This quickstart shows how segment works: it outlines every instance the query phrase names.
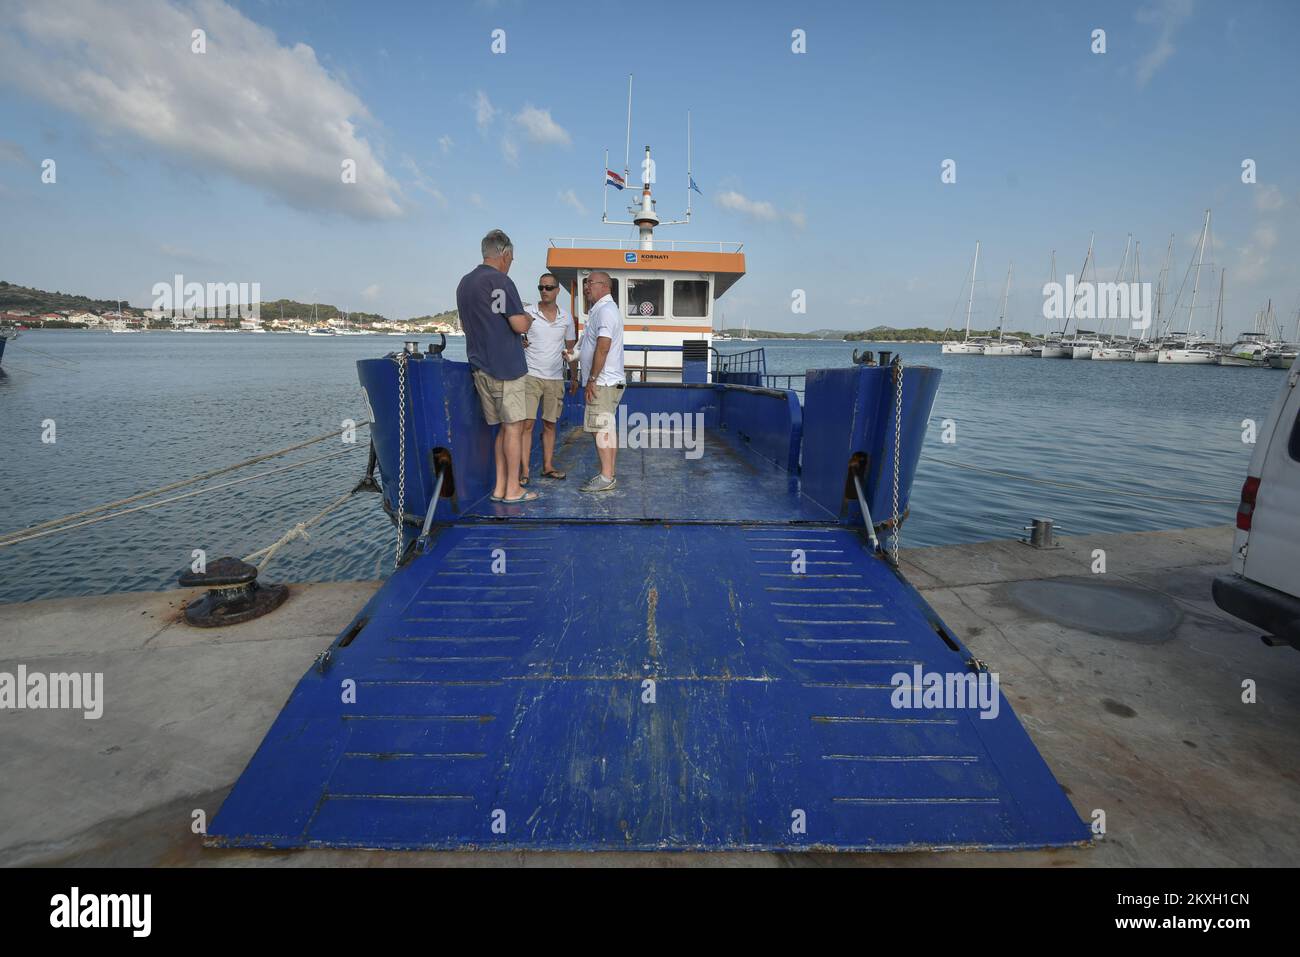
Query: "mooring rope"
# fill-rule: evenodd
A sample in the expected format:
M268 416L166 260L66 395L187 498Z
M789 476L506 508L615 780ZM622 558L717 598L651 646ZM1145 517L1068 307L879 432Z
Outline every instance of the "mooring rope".
M1036 478L999 470L991 469L954 461L946 457L924 454L920 457L955 467L1024 482L1055 487L1173 502L1196 504L1210 504L1233 505L1240 504L1235 500L1227 500L1161 495L1110 487L1073 483L1068 483Z
M50 520L22 529L0 535L0 547L29 538L31 533L50 528L136 502L224 474L337 437L348 431L350 427L345 427L272 452L261 454L239 462L203 473L199 475L155 488L129 497ZM371 420L356 424L355 429L372 425ZM262 473L268 475L276 472Z
M280 549L295 539L311 540L307 530L321 521L330 513L351 499L359 487L351 490L338 498L307 521L298 523L293 526L273 544L248 555L243 560L250 563L260 556L263 556L258 564L258 571L263 571Z
M355 445L348 448L283 466L250 476L194 490L164 499L101 515L58 527L48 527L51 523L12 533L0 539L0 548L98 523L126 515L158 507L200 495L253 481L322 461L349 454L360 447ZM94 509L80 514L89 514L101 509ZM133 500L145 496L134 496Z

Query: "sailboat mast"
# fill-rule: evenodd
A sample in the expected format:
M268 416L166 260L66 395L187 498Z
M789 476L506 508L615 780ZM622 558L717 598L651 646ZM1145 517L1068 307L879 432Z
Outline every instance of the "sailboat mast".
M1195 271L1193 291L1189 311L1186 333L1190 336L1194 312L1198 296L1199 278L1203 262L1203 254L1210 221L1210 210L1206 210L1206 217L1198 247L1197 261Z
M1158 279L1156 294L1155 317L1155 331L1152 336L1156 341L1163 340L1167 335L1168 330L1165 328L1163 308L1163 300L1167 294L1167 278L1172 259L1174 239L1174 234L1171 233L1165 258Z
M1221 339L1223 306L1224 296L1224 286L1226 273L1226 269L1220 269L1220 280L1218 302L1216 314L1215 335L1215 340L1217 344Z
M1053 248L1051 255L1051 267L1050 282L1053 288L1055 288L1057 281L1056 256L1056 252ZM1045 315L1043 342L1046 344L1050 330L1048 328L1048 322Z
M1090 235L1090 240L1084 262L1079 275L1080 284L1085 281L1087 268L1092 256L1095 233ZM1068 328L1070 319L1073 315L1074 307L1079 295L1079 290L1077 287L1075 293L1072 299L1063 328L1062 335L1064 336Z
M999 320L998 341L1001 342L1003 338L1003 331L1011 281L1013 264L1009 263L1008 271L1004 288L1004 293Z
M974 288L979 256L980 242L977 240L974 259L972 268L970 292L968 298L968 305L966 315L965 335L964 342L969 340L970 327Z

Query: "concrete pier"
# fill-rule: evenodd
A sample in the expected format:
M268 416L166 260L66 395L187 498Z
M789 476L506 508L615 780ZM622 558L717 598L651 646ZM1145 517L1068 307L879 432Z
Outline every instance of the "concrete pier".
M1263 645L1254 629L1218 611L1210 596L1210 581L1227 563L1233 531L1227 527L1063 538L1059 550L1037 550L1011 540L903 551L905 572L947 623L990 668L1082 818L1106 823L1092 847L1047 852L860 854L403 853L354 851L257 852L206 849L195 831L195 817L212 818L299 678L377 588L378 582L295 585L285 606L265 619L225 629L191 629L179 617L190 592L135 593L0 606L0 672L103 672L106 705L97 721L70 710L0 710L0 865L360 866L585 864L675 866L953 866L1294 866L1300 863L1300 654Z

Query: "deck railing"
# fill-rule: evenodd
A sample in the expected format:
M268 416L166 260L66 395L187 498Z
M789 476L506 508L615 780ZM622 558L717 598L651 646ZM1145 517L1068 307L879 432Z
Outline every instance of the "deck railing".
M639 251L641 247L639 239L588 238L583 237L560 237L547 240L552 248L575 248L613 249L633 251ZM654 251L699 251L733 253L739 253L743 247L743 243L732 242L664 240L656 239L654 243Z

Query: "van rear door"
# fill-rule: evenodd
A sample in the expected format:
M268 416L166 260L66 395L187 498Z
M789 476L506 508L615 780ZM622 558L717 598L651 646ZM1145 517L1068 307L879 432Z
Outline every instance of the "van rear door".
M1250 580L1300 598L1300 390L1297 386L1300 370L1292 370L1288 375L1279 409L1258 474L1260 480L1248 536L1248 545L1242 574Z

